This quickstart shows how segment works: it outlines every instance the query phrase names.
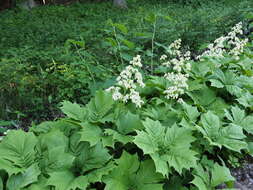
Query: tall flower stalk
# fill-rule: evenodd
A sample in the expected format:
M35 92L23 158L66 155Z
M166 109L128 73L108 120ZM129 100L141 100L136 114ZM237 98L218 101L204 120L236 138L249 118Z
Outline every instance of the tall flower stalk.
M115 101L118 100L123 102L126 103L130 101L136 105L136 107L141 107L141 106L144 102L141 98L138 91L137 92L137 88L142 88L146 85L143 82L142 75L139 71L138 69L142 67L141 59L140 55L135 56L131 62L130 60L130 65L127 66L120 74L117 78L117 82L116 86L112 86L105 91L112 92L112 96Z
M187 83L189 76L185 71L187 71L191 70L191 66L189 62L186 62L190 60L190 52L188 51L183 54L180 50L181 46L181 39L179 39L175 41L169 46L169 55L173 57L172 59L168 60L168 56L166 55L162 55L160 59L160 60L164 62L162 64L171 69L172 71L165 74L164 77L170 82L171 86L168 87L164 92L165 95L167 99L174 99L182 103L182 99L180 97L180 95L184 94L185 90L185 89L189 88Z
M207 48L209 48L199 56L196 58L200 59L207 56L210 57L224 57L224 54L228 53L229 55L233 56L237 59L239 59L239 55L243 52L243 50L248 41L248 39L240 39L238 36L243 34L242 23L243 22L241 22L237 24L232 28L231 32L228 33L227 36L222 36L215 40L214 43L209 44Z

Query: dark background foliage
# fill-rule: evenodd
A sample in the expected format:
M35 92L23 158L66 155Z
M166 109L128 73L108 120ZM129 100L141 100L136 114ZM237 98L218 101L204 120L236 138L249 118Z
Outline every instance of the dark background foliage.
M57 110L58 105L63 99L85 104L96 89L107 86L111 83L111 79L131 57L139 53L144 54L145 64L150 64L151 48L151 40L153 32L153 23L149 22L149 16L156 15L155 49L154 56L159 56L159 45L167 45L181 37L185 49L189 49L196 54L202 51L209 42L229 31L231 27L240 21L247 21L245 15L252 10L252 3L248 0L239 1L223 0L210 1L196 0L166 1L162 0L140 1L128 1L128 10L121 10L113 7L110 1L95 2L91 1L81 1L68 6L58 5L48 5L35 8L29 12L18 8L2 11L0 15L1 22L0 27L0 119L5 120L22 120L29 123L30 120L38 121L50 119L60 116ZM114 31L111 23L122 23L128 29L125 33L119 30ZM120 50L115 45L115 31L118 40L125 43ZM21 125L16 122L17 127Z

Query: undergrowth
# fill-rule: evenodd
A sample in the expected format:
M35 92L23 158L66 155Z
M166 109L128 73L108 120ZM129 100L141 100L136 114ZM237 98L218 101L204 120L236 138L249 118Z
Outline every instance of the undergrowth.
M141 54L146 63L146 70L150 71L154 67L158 66L155 58L160 56L160 52L166 44L171 44L175 39L182 38L183 48L191 50L194 56L206 48L206 44L227 32L231 26L242 20L247 20L244 15L252 9L250 1L245 0L240 2L234 1L212 1L196 3L190 3L170 1L152 1L129 1L129 10L123 11L113 8L110 2L95 3L89 2L78 3L67 6L46 6L35 8L31 12L17 9L1 12L0 17L0 31L1 35L0 42L0 77L1 81L0 88L0 118L4 120L13 121L14 126L18 128L32 121L37 122L62 116L57 108L59 103L63 100L75 101L85 105L97 89L110 86L113 78L135 54Z
M160 62L159 67L150 67L151 71L143 69L149 61L142 60L142 55L136 55L116 78L109 88L97 91L92 99L84 106L68 101L62 102L61 109L65 117L57 120L44 122L38 125L33 124L29 131L15 130L7 131L0 143L0 188L8 190L76 190L82 189L129 190L214 190L220 184L225 183L228 189L232 189L235 179L231 176L229 168L239 166L246 155L253 155L252 141L253 129L253 90L252 43L242 36L242 24L238 23L228 34L217 39L195 60L191 60L191 52L185 51L181 46L181 39L177 40L162 50L160 59L153 57L153 62ZM126 28L119 24L110 23L124 32Z

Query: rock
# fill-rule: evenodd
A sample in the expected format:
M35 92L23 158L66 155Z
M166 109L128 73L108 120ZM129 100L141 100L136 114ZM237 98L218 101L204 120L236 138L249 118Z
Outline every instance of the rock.
M127 4L125 0L113 0L114 7L115 6L119 8L126 9L128 8L127 5Z

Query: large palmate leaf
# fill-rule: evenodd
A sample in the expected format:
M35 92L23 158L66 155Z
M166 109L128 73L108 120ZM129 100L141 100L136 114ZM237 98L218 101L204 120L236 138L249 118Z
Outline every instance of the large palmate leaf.
M122 114L118 119L116 122L118 130L121 134L125 134L123 135L136 131L134 130L139 130L143 128L143 126L140 119L138 115L133 114L130 112L125 113L127 114Z
M143 162L139 162L137 155L131 155L127 152L123 152L122 157L121 155L120 159L116 160L116 162L118 166L112 170L112 171L109 175L104 177L103 180L106 184L105 190L108 190L115 189L116 186L118 190L124 190L128 189L137 190L162 190L163 188L162 189L163 184L159 184L159 182L163 179L162 175L159 174L155 172L155 168L153 163L151 160L147 160Z
M171 106L167 104L163 105L159 105L155 104L157 105L151 105L143 112L144 116L148 117L154 120L157 120L161 122L166 124L167 125L172 125L176 122L179 121L178 112L177 112L171 108Z
M200 190L206 190L215 189L215 187L225 182L235 181L234 180L234 179L231 175L229 169L224 166L221 166L216 163L213 166L210 170L210 171L205 170L201 165L198 165L194 172L194 180L191 182Z
M88 123L81 123L82 128L80 132L79 131L80 136L81 134L80 141L84 141L89 142L91 146L93 146L97 144L102 138L103 134L102 130L96 125L95 125Z
M192 106L185 103L182 104L182 105L185 113L190 122L195 122L199 116L200 114L197 108L197 107Z
M191 97L195 104L199 105L206 106L210 104L216 100L216 95L215 91L211 90L210 88L205 85L203 85L202 88L191 92L186 93Z
M142 149L145 154L149 154L152 158L154 162L156 167L156 171L162 173L163 175L167 175L171 167L172 167L181 174L183 168L188 169L195 166L197 158L194 155L198 154L190 149L192 142L196 139L191 135L191 130L183 127L179 127L176 125L174 125L170 128L169 126L167 129L161 125L159 121L154 121L150 119L146 119L143 123L146 131L137 131L137 135L134 140L134 142L138 147Z
M245 92L240 98L236 99L240 104L246 108L252 108L253 106L253 95L251 93L247 92Z
M43 154L44 159L41 162L42 167L48 172L50 172L58 170L66 169L71 167L74 160L74 155L73 157L70 153L66 153L64 147L60 146L59 146L49 150Z
M104 122L111 119L108 114L108 112L112 109L114 102L112 98L111 94L108 93L104 91L98 91L95 95L95 97L88 103L87 107L88 113L88 117L89 121L94 122L98 122L98 121L103 123Z
M243 141L242 141L245 137L245 135L244 135L241 127L236 125L231 125L224 127L222 125L218 116L209 111L201 116L201 121L203 128L201 127L196 126L201 132L204 136L204 137L208 139L211 145L217 146L221 148L221 146L224 146L230 149L235 151L240 152L241 149L245 149L247 148L247 144Z
M192 72L195 74L192 76L199 78L203 78L204 80L207 74L208 73L212 71L211 65L206 63L207 62L200 61L202 62L193 62L192 65Z
M109 136L106 136L110 138L109 140L112 140L111 144L106 144L109 146L113 147L116 142L120 142L124 144L125 144L129 143L133 141L133 136L120 134L120 133L114 130L110 129L105 129L105 134ZM104 136L102 140L103 142L103 144L107 143L104 141L106 140Z
M37 148L39 152L42 159L40 159L40 164L43 169L48 172L51 172L56 170L60 170L68 168L70 168L74 160L74 156L67 152L69 141L67 137L58 129L52 129L51 131L45 134L42 134L39 138L39 142Z
M100 181L101 181L102 177L103 176L108 174L115 166L112 162L109 161L111 157L110 156L105 148L102 147L101 142L96 144L95 146L90 147L88 142L80 142L80 136L77 132L76 134L72 135L70 139L70 147L72 154L76 156L73 167L76 171L76 172L85 174L89 183L94 183Z
M38 182L32 184L27 187L26 187L21 190L49 190L51 189L50 186L47 185L47 178L41 176L38 178Z
M72 172L71 172L67 170L63 170L63 171L54 172L49 174L50 176L47 182L47 185L54 186L55 188L55 190L68 190L85 189L89 185L87 177L83 176L75 177Z
M111 157L108 152L107 149L104 148L101 142L99 144L98 142L95 146L91 147L90 147L88 143L83 143L79 154L76 158L74 164L75 162L75 166L79 168L82 174L90 170L95 169L102 168L111 158Z
M40 135L39 140L39 146L41 150L39 151L47 150L45 149L49 150L56 147L62 147L67 148L68 146L68 141L69 141L67 137L65 136L63 132L56 128L51 129L48 133Z
M114 163L115 162L109 162L109 163L102 167L98 169L92 170L86 175L88 179L89 182L92 183L98 182L102 182L103 175L104 176L105 176L109 174L116 166Z
M16 174L20 172L23 172L33 164L35 160L35 146L37 143L37 139L34 134L29 132L29 133L23 132L25 131L18 130L16 131L14 130L9 132L7 136L4 138L0 144L0 169L6 170L7 171L10 177L12 174Z
M68 116L70 118L81 121L85 121L87 117L87 112L86 108L82 107L79 107L81 106L75 103L72 103L68 101L64 101L63 103L62 101L62 106L61 108L62 112Z
M34 164L33 164L22 173L20 173L15 175L11 175L8 180L7 183L7 189L10 190L19 190L24 187L37 181L40 174L41 173L39 168L38 165Z
M217 97L215 101L207 107L206 106L206 110L211 111L217 115L218 117L223 118L224 116L225 111L224 110L229 108L229 106L224 100L224 99Z
M241 126L244 130L251 134L253 134L253 116L251 115L246 116L245 111L240 109L238 106L236 106L231 108L231 113L228 112L230 111L226 111L226 117L235 125Z
M252 80L251 78L243 76L238 76L234 73L230 71L223 72L221 69L217 69L211 77L211 78L209 81L211 82L211 86L213 86L217 88L221 88L225 87L226 89L229 93L238 97L242 96L243 92L243 87L246 87L253 86L248 82Z

